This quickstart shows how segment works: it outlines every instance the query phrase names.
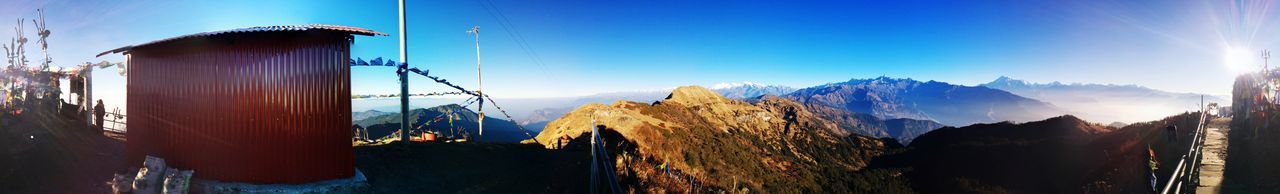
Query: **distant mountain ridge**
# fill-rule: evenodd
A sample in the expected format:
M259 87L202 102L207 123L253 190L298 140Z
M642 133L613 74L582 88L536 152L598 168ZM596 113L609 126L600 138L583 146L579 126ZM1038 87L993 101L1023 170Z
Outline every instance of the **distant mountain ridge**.
M792 87L776 85L767 85L745 81L746 82L728 83L723 83L717 84L709 88L719 94L727 98L734 99L745 99L758 97L764 95L769 95L780 96L798 90Z
M853 79L846 82L833 83L801 89L784 96L808 106L823 106L845 110L856 113L866 113L884 119L904 118L918 120L932 120L949 126L963 126L978 123L991 123L1005 121L1025 122L1044 119L1066 113L1051 104L1020 96L1006 91L984 87L975 87L956 85L935 81L922 82L910 79L898 79L886 77L880 77L872 79Z
M355 122L366 119L371 117L380 116L388 114L394 114L389 112L384 112L376 110L365 110L367 111L353 112L352 117L352 121Z
M1101 123L1120 122L1130 123L1158 119L1168 115L1190 110L1200 103L1201 94L1168 92L1135 85L1095 84L1083 84L1079 83L1065 84L1060 82L1040 83L1034 83L1002 76L995 80L978 86L1004 90L1022 96L1048 102L1063 108L1088 121ZM1227 103L1227 97L1210 95L1205 95L1205 103L1215 103L1223 104Z
M417 128L429 122L433 122L425 128L446 134L454 133L460 135L464 133L470 134L473 138L480 134L478 128L478 114L457 104L448 104L425 109L421 108L410 110L410 116L411 128ZM484 133L480 140L491 142L517 142L531 138L532 132L528 135L515 124L506 120L486 116L484 123ZM367 129L371 138L379 138L393 133L400 128L401 114L397 113L388 113L371 117L354 122L354 124L359 125ZM453 126L464 130L453 132L450 128L448 112L454 114Z

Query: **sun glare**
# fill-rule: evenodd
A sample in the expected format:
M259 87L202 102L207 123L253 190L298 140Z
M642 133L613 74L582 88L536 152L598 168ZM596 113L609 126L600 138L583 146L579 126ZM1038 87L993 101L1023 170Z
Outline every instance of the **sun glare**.
M1223 55L1224 59L1224 65L1232 71L1237 72L1244 72L1249 70L1254 64L1254 57L1249 49L1241 48L1228 48Z

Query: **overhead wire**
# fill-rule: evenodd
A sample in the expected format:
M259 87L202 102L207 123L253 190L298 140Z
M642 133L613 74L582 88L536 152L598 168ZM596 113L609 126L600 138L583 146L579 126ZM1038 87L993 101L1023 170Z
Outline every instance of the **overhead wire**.
M508 120L509 121L513 123L516 123L515 119L511 116L506 111L496 104L496 103L492 98L487 95L484 95L484 98L488 99L488 100L492 106L499 110ZM522 126L517 123L516 125L525 135L529 137L536 143L538 143L537 140L530 132L533 132L530 130L526 129Z
M525 135L532 139L536 144L537 141L532 134L531 131L518 124L514 118L506 111L496 104L490 96L486 94L481 94L476 92L451 83L444 79L430 75L428 70L422 70L415 68L408 68L407 71L426 77L433 81L456 89L459 92L438 92L430 93L428 94L453 95L467 95L474 96L474 98L469 98L466 102L471 102L466 105L487 99L493 107L497 109L506 117L508 121L516 124L517 128L521 130ZM369 61L365 61L363 58L351 59L349 62L351 66L371 66L394 67L399 67L399 69L404 69L409 64L405 63L400 63L398 64L394 61L389 60L384 62L381 57L379 57ZM470 101L474 99L476 101Z
M523 35L514 25L498 6L491 1L487 0L485 1L477 1L486 11L489 15L495 19L499 24L516 43L535 65L539 66L545 78L552 81L557 80L554 76L550 76L550 72L545 63L540 56Z

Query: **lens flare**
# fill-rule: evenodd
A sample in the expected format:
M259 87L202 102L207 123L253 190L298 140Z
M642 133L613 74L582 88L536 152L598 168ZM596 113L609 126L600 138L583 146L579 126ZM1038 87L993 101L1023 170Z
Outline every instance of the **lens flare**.
M1224 60L1224 65L1230 70L1234 72L1244 72L1248 71L1253 68L1254 65L1256 65L1254 56L1250 49L1238 48L1230 48L1226 50L1223 56Z

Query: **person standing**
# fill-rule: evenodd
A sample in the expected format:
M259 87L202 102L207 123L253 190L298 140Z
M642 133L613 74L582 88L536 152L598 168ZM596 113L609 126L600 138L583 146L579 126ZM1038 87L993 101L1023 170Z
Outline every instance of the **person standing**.
M789 134L789 130L790 130L793 124L794 126L797 122L797 111L795 107L788 107L784 113L783 119L785 120L784 133L782 134Z
M105 110L103 103L104 102L100 99L99 99L94 107L94 114L95 129L99 132L103 132L104 130L104 125L103 127L104 122Z
M1147 166L1149 170L1149 175L1148 180L1149 178L1151 188L1153 192L1159 192L1158 187L1158 178L1156 177L1156 173L1158 169L1159 162L1157 159L1156 155L1149 144L1148 147L1148 153L1149 153L1148 157Z
M1177 126L1175 125L1169 125L1166 127L1166 131L1168 136L1168 141L1171 142L1176 142L1177 140Z

